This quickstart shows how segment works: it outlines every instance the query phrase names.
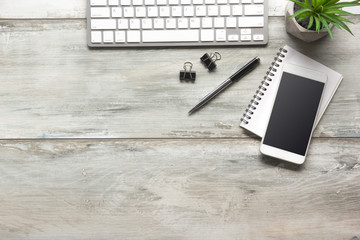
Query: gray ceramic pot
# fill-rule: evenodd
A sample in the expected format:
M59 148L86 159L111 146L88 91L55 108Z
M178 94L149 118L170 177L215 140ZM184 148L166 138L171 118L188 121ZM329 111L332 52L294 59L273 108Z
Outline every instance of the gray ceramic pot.
M296 22L295 18L288 17L294 14L294 2L289 2L286 6L285 15L286 27L286 31L290 34L306 42L312 42L317 40L325 36L329 35L326 29L322 29L319 33L315 31L311 30L309 30L303 27Z

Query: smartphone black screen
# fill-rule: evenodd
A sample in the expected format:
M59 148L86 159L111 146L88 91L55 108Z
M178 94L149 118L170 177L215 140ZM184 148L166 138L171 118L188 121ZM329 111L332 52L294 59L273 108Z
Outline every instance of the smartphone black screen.
M264 138L263 143L267 145L285 150L294 153L305 156L308 143L316 116L317 110L319 106L323 89L325 85L324 83L286 72L283 73L267 128Z

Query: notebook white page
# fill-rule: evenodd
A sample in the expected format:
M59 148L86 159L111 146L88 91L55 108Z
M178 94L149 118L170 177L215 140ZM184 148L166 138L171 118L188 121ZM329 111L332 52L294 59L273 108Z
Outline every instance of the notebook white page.
M241 121L240 126L263 138L265 133L269 117L275 97L276 90L278 86L284 63L289 63L317 71L327 74L328 78L325 87L322 100L320 106L318 118L316 119L315 126L317 125L325 111L329 103L337 89L343 78L341 74L306 56L305 56L287 45L280 50L278 57L279 61L275 61L277 65L274 65L267 76L272 81L265 80L261 87L267 90L261 89L256 93L256 97L262 98L258 100L254 98L245 112L244 117ZM252 108L256 106L256 110Z

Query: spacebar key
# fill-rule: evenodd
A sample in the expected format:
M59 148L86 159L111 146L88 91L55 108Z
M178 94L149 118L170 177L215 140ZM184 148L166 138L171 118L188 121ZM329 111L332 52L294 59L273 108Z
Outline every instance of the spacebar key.
M199 30L143 30L142 33L143 42L195 42L199 41Z

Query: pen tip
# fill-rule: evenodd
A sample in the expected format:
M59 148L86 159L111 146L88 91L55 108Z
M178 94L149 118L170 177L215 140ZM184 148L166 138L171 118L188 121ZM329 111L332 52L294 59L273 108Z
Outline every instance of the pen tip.
M193 108L188 112L188 116L192 115L197 109L195 106L194 108Z

